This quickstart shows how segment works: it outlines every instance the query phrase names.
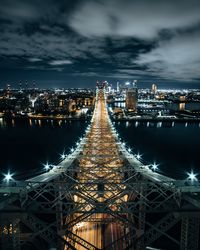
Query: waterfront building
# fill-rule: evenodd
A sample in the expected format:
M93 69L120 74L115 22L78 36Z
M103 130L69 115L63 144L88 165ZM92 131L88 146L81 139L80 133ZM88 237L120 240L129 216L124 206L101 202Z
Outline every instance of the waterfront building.
M131 84L127 85L126 96L126 109L129 111L137 112L137 108L138 92L136 82L132 83L134 84L129 83Z

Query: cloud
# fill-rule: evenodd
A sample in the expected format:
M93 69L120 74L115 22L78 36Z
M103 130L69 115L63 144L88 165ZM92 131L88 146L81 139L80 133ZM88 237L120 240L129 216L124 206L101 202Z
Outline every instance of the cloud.
M64 68L58 67L45 67L44 65L40 65L38 66L29 66L25 67L25 70L35 70L39 71L37 70L42 71L56 71L60 72L64 71Z
M200 78L200 33L198 32L192 34L191 33L187 34L183 34L175 36L174 38L168 41L160 41L158 47L154 48L154 49L147 53L140 54L135 61L135 63L141 66L145 66L147 69L146 71L150 74L163 77L164 78L168 78L182 80L188 80Z
M35 63L33 62L39 62L43 60L39 58L33 58L35 57L31 58L28 58L28 61Z
M85 59L91 57L105 58L105 54L103 50L103 41L99 40L91 39L84 39L80 37L67 34L60 29L55 27L51 33L49 26L49 31L44 34L43 31L38 30L29 34L28 34L21 28L14 24L7 25L7 23L2 30L1 34L0 43L0 56L13 56L24 57L29 58L28 61L35 62L35 59L29 59L32 58L37 58L42 59L44 63L50 59L54 60L58 60L58 63L67 64L71 58L75 59L78 58ZM63 60L61 63L59 60ZM56 34L54 33L56 29ZM69 60L65 62L64 60Z
M54 60L50 62L49 61L49 65L57 66L62 65L66 65L74 63L73 62L69 60Z
M32 0L1 0L0 11L0 15L3 20L6 20L17 23L27 23L35 21L38 21L42 19L45 20L45 19L50 21L54 14L56 17L59 13L59 4L56 4L56 2L52 0L46 0L42 1L38 0L30 1Z
M0 53L1 58L7 58L7 63L0 67L12 67L44 71L51 70L62 71L68 74L75 74L79 71L78 76L102 76L125 78L148 78L148 76L156 78L186 80L199 78L200 39L197 31L200 23L200 0L170 0L166 1L154 0L150 1L140 0L131 1L127 0L74 0L72 4L62 0L58 1L52 0L36 1L26 0L1 0L0 11L1 20ZM88 67L94 67L91 71ZM18 61L13 59L17 57Z
M87 36L123 36L128 37L132 36L144 39L151 39L156 37L161 30L170 30L184 28L192 26L200 21L200 2L197 0L171 0L165 1L155 0L151 1L139 0L132 1L110 0L111 1L104 0L99 1L83 1L71 15L69 21L69 25L77 32L82 35Z

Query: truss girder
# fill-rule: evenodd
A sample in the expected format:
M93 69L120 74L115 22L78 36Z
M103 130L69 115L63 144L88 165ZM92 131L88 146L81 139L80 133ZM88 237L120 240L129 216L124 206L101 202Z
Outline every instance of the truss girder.
M199 244L200 226L200 218L198 217L194 217L194 215L186 214L188 215L186 215L182 217L181 232L181 246L180 250L186 250L190 249L197 250L199 249Z
M16 213L20 223L25 225L32 231L31 235L27 232L27 239L34 241L38 236L50 247L56 247L63 250L70 249L92 249L96 250L101 249L132 249L142 250L156 242L160 237L164 236L183 250L190 249L198 250L198 241L200 209L194 197L187 193L183 194L174 181L155 181L138 169L136 158L131 164L125 149L121 145L109 124L103 90L100 90L97 95L95 108L90 130L86 133L82 147L75 160L72 155L66 169L63 164L61 171L56 173L54 178L50 178L50 181L38 181L34 178L24 182L22 186L14 187L4 187L1 193L8 193L0 200L0 211L12 220L12 216ZM169 230L175 226L180 228L181 219L180 242L170 234ZM19 233L18 238L25 244ZM149 218L155 218L153 223ZM111 239L107 236L112 233ZM17 236L16 231L13 236ZM90 237L85 232L89 232Z

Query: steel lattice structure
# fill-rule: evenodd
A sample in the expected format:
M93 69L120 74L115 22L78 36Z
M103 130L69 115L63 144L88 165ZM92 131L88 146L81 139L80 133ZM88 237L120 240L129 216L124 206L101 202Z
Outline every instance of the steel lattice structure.
M199 249L200 195L200 189L199 182L183 181L177 181L152 171L129 152L120 140L109 118L103 89L97 89L96 102L93 117L84 137L80 141L73 153L68 156L53 170L22 182L15 182L11 185L2 184L0 188L0 224L1 250L14 249L92 249L96 250L101 249L108 250L134 249L141 250L150 247L160 247L162 242L169 243L167 249L195 250Z

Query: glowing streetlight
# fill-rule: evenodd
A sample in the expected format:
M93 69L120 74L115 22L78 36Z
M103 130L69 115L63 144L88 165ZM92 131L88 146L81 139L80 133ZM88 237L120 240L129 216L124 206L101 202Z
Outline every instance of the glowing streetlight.
M50 168L50 166L48 162L45 164L44 163L44 167L47 172Z
M74 152L74 149L72 148L70 149L71 153Z
M152 167L153 171L156 171L158 168L158 164L154 163L153 165L152 163Z
M60 154L62 160L64 160L66 156L63 152L62 154Z
M128 152L131 153L131 148L128 148Z
M141 155L138 153L136 156L136 157L139 161L141 159Z
M4 174L4 179L7 183L8 182L13 179L12 176L14 175L9 173L11 172L6 173L8 174Z
M197 181L197 177L196 179L197 174L194 174L192 170L191 173L188 173L188 179L192 181Z

